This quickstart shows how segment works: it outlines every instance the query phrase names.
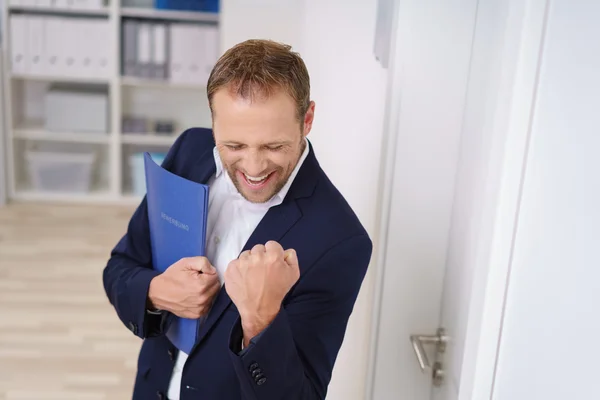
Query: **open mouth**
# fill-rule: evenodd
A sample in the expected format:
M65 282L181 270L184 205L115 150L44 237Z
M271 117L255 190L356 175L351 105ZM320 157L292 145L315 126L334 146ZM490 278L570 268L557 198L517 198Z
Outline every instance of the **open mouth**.
M254 190L259 189L265 186L270 180L274 174L275 171L265 175L256 177L248 175L244 173L238 171L241 176L248 187Z

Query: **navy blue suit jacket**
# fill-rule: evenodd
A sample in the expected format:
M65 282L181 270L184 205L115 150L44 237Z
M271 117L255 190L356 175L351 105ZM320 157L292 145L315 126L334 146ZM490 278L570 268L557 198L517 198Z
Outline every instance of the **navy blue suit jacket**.
M182 376L181 399L220 400L227 399L262 400L325 399L335 360L343 340L347 324L371 257L372 243L367 233L350 207L320 167L311 144L310 153L301 167L282 204L270 209L250 237L244 250L271 240L279 242L284 249L294 248L299 256L300 278L285 298L279 313L269 326L241 353L242 332L239 313L223 287L218 294L213 307L198 332L198 340L185 365ZM144 340L139 355L133 399L165 398L177 350L164 335L173 315L152 315L147 313L147 295L150 282L157 274L153 269L145 197L130 219L127 231L113 250L103 273L104 289L120 320L136 335ZM194 128L186 131L175 141L163 164L163 168L190 180L205 184L216 171L213 154L214 142L211 129Z

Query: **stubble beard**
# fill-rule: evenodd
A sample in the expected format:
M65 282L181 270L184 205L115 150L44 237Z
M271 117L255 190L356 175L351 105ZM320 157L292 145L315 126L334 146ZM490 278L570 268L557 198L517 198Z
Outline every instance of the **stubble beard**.
M264 198L257 201L248 197L244 191L244 184L239 181L235 168L226 167L227 172L236 189L241 196L249 202L258 204L267 202L273 198L285 186L307 145L304 139L303 135L300 150L295 158L295 163L288 165L284 178L281 175L283 168L279 167L272 172L280 175L280 177L269 194L268 198Z

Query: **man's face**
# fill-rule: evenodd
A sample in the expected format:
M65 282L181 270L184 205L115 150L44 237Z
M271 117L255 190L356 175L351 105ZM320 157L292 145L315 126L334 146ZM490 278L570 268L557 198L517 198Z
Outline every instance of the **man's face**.
M213 114L213 130L217 147L224 167L240 194L251 203L262 203L268 201L284 186L295 167L304 149L304 137L310 132L314 115L314 105L312 101L301 125L296 117L296 105L292 98L281 89L266 99L245 100L230 92L229 88L223 88L215 92L212 100Z

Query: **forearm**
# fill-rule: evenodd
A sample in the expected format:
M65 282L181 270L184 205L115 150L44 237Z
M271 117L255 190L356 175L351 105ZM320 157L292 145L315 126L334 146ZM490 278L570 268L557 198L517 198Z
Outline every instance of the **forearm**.
M241 356L237 351L244 335L241 320L234 326L231 337L231 357L242 389L243 399L271 400L272 399L311 400L324 399L324 393L319 394L316 387L297 352L295 343L285 310L283 308L266 330L260 333L260 340L249 345Z

